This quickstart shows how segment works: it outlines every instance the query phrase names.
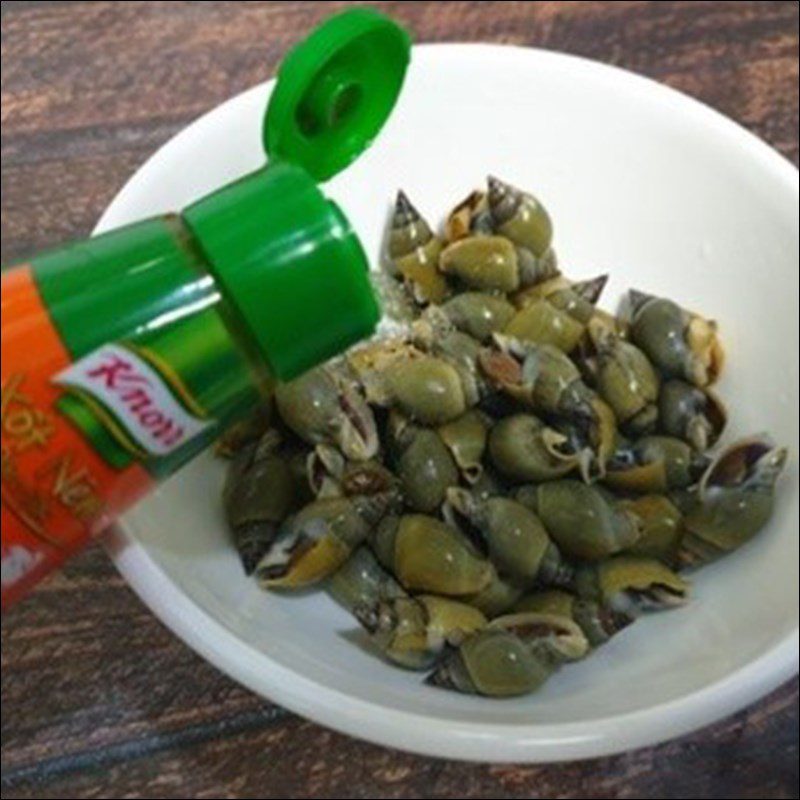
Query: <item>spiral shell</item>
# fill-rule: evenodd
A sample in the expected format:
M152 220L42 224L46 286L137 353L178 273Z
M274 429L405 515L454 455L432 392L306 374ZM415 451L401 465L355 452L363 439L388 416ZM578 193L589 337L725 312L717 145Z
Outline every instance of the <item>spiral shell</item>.
M612 409L621 427L632 435L640 436L651 432L655 429L658 419L659 376L644 353L637 347L609 331L604 324L590 324L589 331L596 349L596 366L595 379L598 392Z
M390 491L380 494L354 498L334 497L314 501L302 509L284 525L279 534L256 568L256 577L265 587L300 588L314 584L334 573L347 559L356 547L364 541L371 530L397 501L396 495Z
M513 292L520 286L519 268L517 252L509 240L499 236L473 236L456 241L449 245L442 251L439 261L439 268L447 276L451 276L470 288L482 291L490 291Z
M514 315L503 330L505 335L521 341L552 345L566 353L573 351L584 335L585 327L571 316L545 300L532 300Z
M329 595L346 610L353 614L360 608L377 606L381 602L407 596L406 592L393 577L378 562L375 556L365 544L358 547L339 569L332 574L325 587Z
M477 410L473 409L449 423L439 427L436 432L450 452L462 476L467 483L474 484L480 479L483 473L483 457L486 447L489 424L484 414Z
M700 566L737 549L757 535L770 519L774 507L776 482L784 468L788 457L787 448L777 447L766 437L754 437L736 442L721 453L709 467L695 490L686 492L678 501L683 511L685 533L679 545L678 561L681 566Z
M598 561L632 546L641 537L641 522L633 512L623 508L600 489L574 480L559 480L538 485L534 494L537 512L545 527L562 552L575 558L590 561Z
M558 549L551 540L540 519L521 503L509 498L495 497L484 500L477 499L464 489L452 488L447 493L448 502L477 528L486 545L490 558L501 574L523 582L529 585L535 581L545 585L570 583L572 577L571 567L565 563Z
M622 442L611 458L603 482L613 489L628 492L663 493L671 489L685 488L698 481L710 462L707 457L694 451L690 445L678 438L658 435L643 437L633 442Z
M456 328L482 342L489 341L493 333L503 330L515 314L515 309L504 297L484 292L464 292L448 300L441 306L441 310Z
M551 247L553 235L553 226L549 215L543 205L533 196L491 176L487 179L488 187L488 205L496 232L529 251L537 258L545 256Z
M641 522L641 537L627 552L631 554L657 559L668 565L675 564L678 547L684 534L683 517L678 507L668 498L662 495L645 495L634 499L620 501L620 507L634 513Z
M414 427L406 435L407 443L397 462L397 474L400 480L405 502L413 510L430 513L439 508L444 500L447 489L459 483L459 471L450 451L437 433L431 430Z
M493 463L503 474L516 481L545 481L561 477L578 468L581 457L565 448L567 437L546 425L537 417L531 414L517 414L506 417L495 424L489 438L489 453Z
M476 693L491 697L509 697L531 693L537 689L564 663L582 658L589 652L589 644L579 626L568 617L535 613L505 615L492 621L489 626L469 637L442 662L427 680L432 685L465 693Z
M512 298L515 305L520 309L536 301L545 300L559 310L564 312L586 327L592 319L599 318L604 314L596 306L608 280L608 275L602 275L582 281L572 282L562 274L528 287L516 293Z
M617 440L616 418L610 407L584 383L576 366L565 354L552 345L525 342L496 335L495 339L500 349L482 352L480 363L488 380L515 399L544 414L553 416L558 421L554 426L565 435L572 451L580 456L581 470L585 480L590 481L605 474L605 466L615 449Z
M365 460L375 457L379 444L377 430L372 410L352 382L338 370L330 366L310 370L300 377L288 383L278 384L275 394L277 408L284 423L302 439L311 444L335 444L348 459Z
M295 480L284 455L279 452L280 438L272 431L268 431L258 445L252 444L239 449L231 463L223 493L223 503L226 517L246 574L251 574L274 541L280 524L294 506L298 496Z
M724 355L717 333L716 323L685 310L672 301L632 290L629 293L630 315L630 335L633 342L644 351L652 363L667 377L681 378L699 387L704 387L717 380L723 365Z
M513 608L516 613L530 612L563 616L572 620L581 628L591 647L599 647L634 621L635 617L623 611L616 611L593 600L579 597L563 589L546 589L535 591L522 597Z
M489 212L487 194L482 191L474 191L456 206L448 215L445 225L445 236L447 241L451 243L472 235L491 235L493 231L491 216Z
M459 372L454 366L443 359L431 356L424 356L413 360L398 360L390 364L383 373L390 396L401 410L411 418L427 425L438 425L454 420L467 410L467 401L463 380Z
M442 246L441 240L434 235L430 227L401 190L397 196L391 219L387 250L391 265L396 272L405 280L416 300L421 303L438 303L445 299L449 291L446 280L438 270L438 261Z
M624 613L634 617L644 612L661 610L683 605L686 601L689 587L686 581L658 560L629 555L618 555L595 564L587 565L578 570L576 581L577 592L580 596L593 600L620 613Z
M702 389L680 380L669 380L663 384L659 401L659 423L663 432L669 435L684 439L694 448L701 452L713 446L720 437L727 423L727 411L715 393L707 389Z
M380 562L394 573L402 585L409 590L457 597L476 593L488 586L495 574L491 564L479 554L467 539L457 531L434 517L420 514L408 514L401 516L389 516L369 533L369 541Z
M458 601L432 595L419 595L385 599L375 604L359 606L356 615L382 653L391 661L405 668L418 670L430 668L444 652L446 646L458 646L469 635L485 627L487 623L485 616L475 608Z

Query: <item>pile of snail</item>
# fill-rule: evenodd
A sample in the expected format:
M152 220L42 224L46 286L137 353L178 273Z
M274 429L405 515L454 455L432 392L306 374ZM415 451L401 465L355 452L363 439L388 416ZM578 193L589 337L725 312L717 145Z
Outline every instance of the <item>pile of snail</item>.
M400 192L387 235L387 268L378 281L387 312L401 322L396 335L384 335L276 389L274 405L235 427L220 441L219 452L231 460L224 496L225 513L245 571L271 591L323 586L365 628L377 652L400 667L427 671L429 684L496 698L532 692L563 664L581 659L645 613L682 605L689 589L684 574L740 547L762 529L772 513L776 480L786 463L787 450L757 436L710 455L726 424L726 410L711 388L724 363L715 323L667 299L631 291L619 317L596 307L606 278L571 282L559 272L549 214L533 196L491 177L486 191L476 191L453 210L438 236Z

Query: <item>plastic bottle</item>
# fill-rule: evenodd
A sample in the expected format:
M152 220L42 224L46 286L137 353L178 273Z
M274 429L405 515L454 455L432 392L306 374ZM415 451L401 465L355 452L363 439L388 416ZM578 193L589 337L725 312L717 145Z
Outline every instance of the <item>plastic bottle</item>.
M207 446L225 427L251 409L277 380L288 380L373 332L380 312L371 289L366 256L346 217L316 186L352 162L371 142L391 112L402 85L411 47L406 33L386 17L364 8L334 16L285 57L265 118L264 141L270 159L267 166L202 199L178 213L149 220L36 257L2 274L2 607L8 607L151 488Z

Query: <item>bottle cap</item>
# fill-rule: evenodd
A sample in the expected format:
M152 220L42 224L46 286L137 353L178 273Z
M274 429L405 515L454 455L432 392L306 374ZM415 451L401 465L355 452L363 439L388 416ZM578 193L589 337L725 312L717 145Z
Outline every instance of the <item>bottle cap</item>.
M277 83L264 120L264 147L271 158L285 160L301 166L318 181L326 181L354 161L373 141L393 109L401 89L410 57L410 38L404 29L385 16L371 9L357 8L332 17L289 53L280 66Z
M386 17L369 9L352 9L330 19L290 52L282 66L264 124L265 146L271 159L268 166L214 193L184 210L184 218L209 259L221 292L238 313L260 353L277 379L288 380L373 333L381 314L368 277L369 262L359 241L341 210L323 195L315 181L325 180L353 161L371 143L390 113L400 91L409 58L410 41L406 32Z

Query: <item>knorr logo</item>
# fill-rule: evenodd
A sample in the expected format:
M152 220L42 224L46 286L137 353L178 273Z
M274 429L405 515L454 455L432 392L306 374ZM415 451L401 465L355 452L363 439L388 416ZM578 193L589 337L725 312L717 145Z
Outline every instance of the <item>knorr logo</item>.
M174 452L211 425L212 421L204 418L203 413L179 379L166 364L158 363L153 354L129 345L109 344L101 347L56 375L52 381L77 397L125 449L137 458L162 457Z

